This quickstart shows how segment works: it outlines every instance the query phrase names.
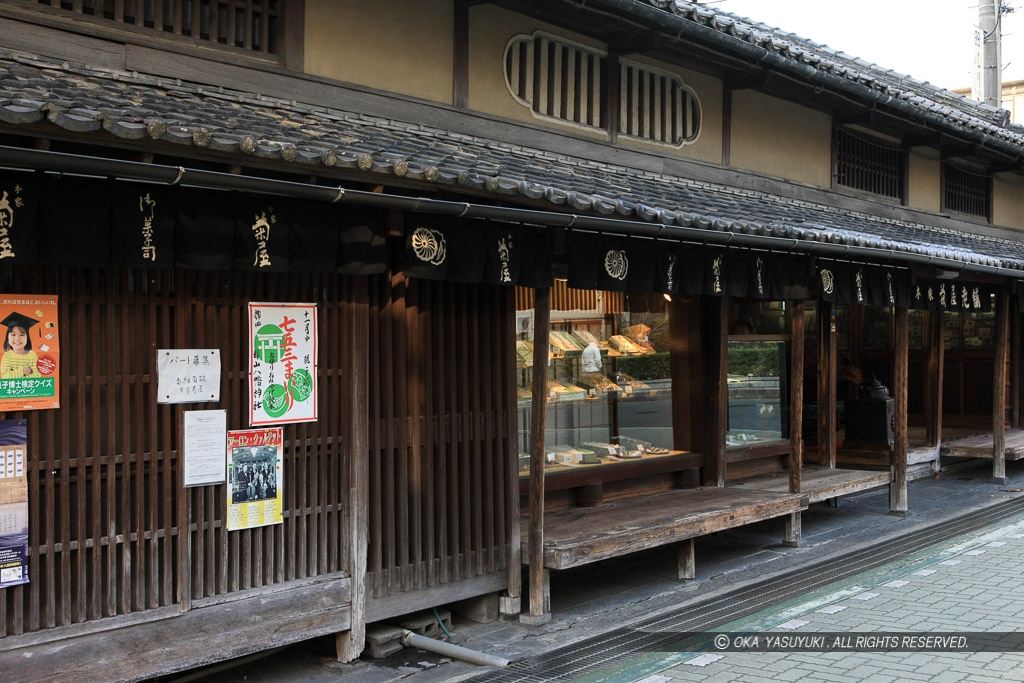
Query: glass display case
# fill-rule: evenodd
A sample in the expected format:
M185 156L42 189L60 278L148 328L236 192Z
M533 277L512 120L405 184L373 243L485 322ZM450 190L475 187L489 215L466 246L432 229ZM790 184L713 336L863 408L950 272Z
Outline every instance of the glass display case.
M671 371L668 347L668 304L662 296L628 297L606 293L597 311L552 310L548 335L549 349L545 359L533 345L533 311L519 311L517 346L520 476L528 476L532 415L533 367L538 361L547 363L547 405L545 440L545 476L583 469L615 469L637 462L679 455L673 449Z
M784 416L787 412L786 372L787 342L783 340L767 340L745 341L731 337L728 346L728 427L726 441L726 448L744 447L788 438L787 421Z

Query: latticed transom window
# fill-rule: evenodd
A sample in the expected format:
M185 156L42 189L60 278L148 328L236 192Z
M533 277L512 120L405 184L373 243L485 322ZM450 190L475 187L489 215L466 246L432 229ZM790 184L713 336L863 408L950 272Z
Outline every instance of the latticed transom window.
M991 205L992 183L991 174L950 161L944 161L943 166L943 209L981 217L987 219L990 214Z
M678 76L643 65L625 60L620 60L620 104L619 133L630 137L678 146L696 139L700 125L700 110L698 101L693 91L684 85Z
M902 199L903 195L906 153L898 145L837 127L834 138L836 166L836 184L843 186L887 197Z
M280 54L279 37L283 0L37 0L38 4L96 18L135 26L249 50L270 55Z
M620 135L656 143L678 146L694 141L700 132L700 107L696 96L676 75L624 59L619 62L619 74L608 74L608 55L595 48L581 45L541 32L517 36L508 43L505 54L506 83L513 97L539 117L588 128L607 129L613 112L618 120L616 130ZM618 100L609 103L608 77L618 77Z

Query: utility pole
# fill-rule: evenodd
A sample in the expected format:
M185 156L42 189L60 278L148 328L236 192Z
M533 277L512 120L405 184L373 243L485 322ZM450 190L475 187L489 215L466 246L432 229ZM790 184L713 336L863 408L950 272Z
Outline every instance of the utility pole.
M997 108L1001 106L1001 55L1000 36L1001 32L1000 11L1000 0L979 0L979 27L982 33L982 58L981 62L982 70L981 80L982 90L982 101L986 104Z

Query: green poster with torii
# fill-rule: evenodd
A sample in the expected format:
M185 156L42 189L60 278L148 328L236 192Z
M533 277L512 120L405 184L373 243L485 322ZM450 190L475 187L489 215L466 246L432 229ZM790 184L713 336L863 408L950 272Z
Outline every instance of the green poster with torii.
M317 421L317 310L315 304L290 303L249 303L250 369L250 425L258 426Z

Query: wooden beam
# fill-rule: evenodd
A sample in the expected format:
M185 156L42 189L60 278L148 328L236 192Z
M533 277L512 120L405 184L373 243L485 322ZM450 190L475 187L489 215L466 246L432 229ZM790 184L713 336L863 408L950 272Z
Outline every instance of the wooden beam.
M455 2L453 9L454 14L453 25L454 29L453 44L453 84L452 105L461 110L468 108L469 86L469 9L465 2Z
M286 0L283 8L282 25L279 29L279 37L282 50L280 58L282 66L286 69L300 73L304 70L305 0Z
M706 453L705 436L706 426L706 402L701 336L702 325L700 297L674 296L669 308L669 338L672 381L673 449Z
M721 487L725 486L726 470L725 442L728 425L728 389L727 385L728 339L728 312L729 296L705 296L707 315L703 317L707 322L706 328L708 369L706 378L709 412L704 440L707 457L703 478L704 485Z
M803 442L802 436L803 424L803 410L805 311L805 302L801 299L789 302L788 321L790 337L790 441L788 465L789 493L799 493L802 488ZM802 545L801 534L801 514L798 510L787 517L784 544L791 547L798 547Z
M1005 417L1006 407L1005 388L1007 377L1007 372L1009 293L1003 290L997 295L996 308L996 343L994 363L992 428L993 434L993 459L992 482L1005 485L1008 481L1005 468L1006 455L1005 450Z
M350 401L347 407L350 436L346 459L348 465L349 505L348 529L351 587L351 614L350 629L335 636L338 661L352 662L359 656L365 646L366 604L365 578L367 566L368 528L368 500L369 482L367 461L369 456L369 419L366 407L369 401L368 384L369 350L368 346L369 314L368 281L366 277L353 277L351 289L351 303L342 310L347 309L346 332L350 341Z
M547 387L548 373L551 288L537 288L535 292L534 315L534 352L530 454L529 527L528 531L529 549L529 615L521 615L521 620L532 625L544 623L550 620L551 610L545 586L544 554L544 477L546 420L548 391Z
M789 492L796 493L801 492L801 479L803 460L803 442L802 437L803 419L804 347L805 321L804 317L805 305L804 300L790 301L789 321L790 333L790 417L789 421L790 437L790 448L788 465L789 473Z
M818 396L817 429L818 463L834 469L836 465L836 420L837 368L837 336L834 304L820 300L817 302L818 314L817 318L819 347L818 370Z
M890 487L890 512L894 514L905 515L908 508L907 496L908 418L908 391L907 393L909 358L909 308L898 305L895 309L894 324L894 374L893 383L895 392L894 397L894 440L893 475Z
M943 311L931 311L926 313L928 322L926 371L924 404L926 415L926 446L937 446L941 443L942 420L943 373L944 369L944 336Z
M1011 359L1010 370L1013 374L1010 383L1012 388L1011 421L1011 427L1018 429L1021 425L1022 399L1021 380L1024 375L1022 375L1022 351L1021 336L1022 332L1021 317L1017 311L1019 310L1016 295L1011 297Z

